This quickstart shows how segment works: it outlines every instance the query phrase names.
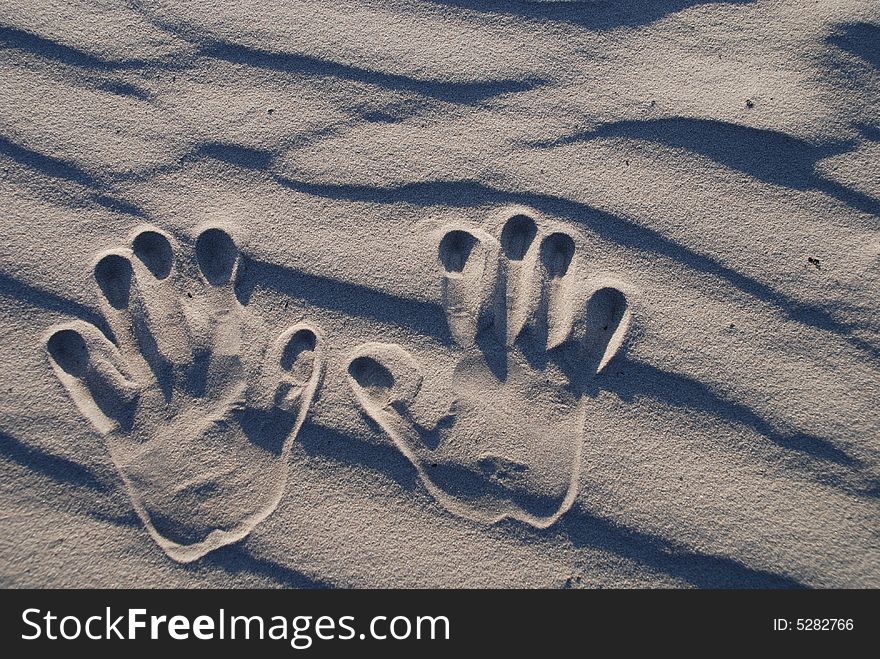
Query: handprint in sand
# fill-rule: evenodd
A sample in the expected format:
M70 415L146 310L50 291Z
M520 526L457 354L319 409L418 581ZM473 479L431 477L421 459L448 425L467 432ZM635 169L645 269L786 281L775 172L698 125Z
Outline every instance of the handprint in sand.
M322 376L322 353L316 330L304 324L293 325L271 340L260 321L237 299L234 287L241 256L229 233L217 228L204 229L189 250L182 249L172 237L151 227L138 232L129 246L103 254L93 268L99 298L113 341L92 324L76 322L53 328L47 340L48 360L79 410L103 436L136 510L152 537L170 557L181 562L193 561L215 549L242 539L277 507L286 484L289 449L308 412Z
M493 523L509 517L541 528L553 524L571 505L578 491L583 431L595 404L596 378L622 345L630 316L625 295L611 282L590 277L589 262L576 253L574 239L565 232L542 229L528 212L516 212L506 220L497 239L478 228L448 227L440 240L438 265L448 325L457 348L454 363L447 371L426 373L414 357L397 345L372 343L357 347L348 367L350 385L365 414L380 426L415 467L425 487L447 510L475 521Z

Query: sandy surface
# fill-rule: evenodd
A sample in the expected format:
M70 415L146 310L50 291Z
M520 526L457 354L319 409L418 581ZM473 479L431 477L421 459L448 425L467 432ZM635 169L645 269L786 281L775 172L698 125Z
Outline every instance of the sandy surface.
M498 586L558 587L880 586L880 7L872 0L512 2L374 0L345 2L4 2L0 3L0 301L2 396L0 400L0 583L5 586Z

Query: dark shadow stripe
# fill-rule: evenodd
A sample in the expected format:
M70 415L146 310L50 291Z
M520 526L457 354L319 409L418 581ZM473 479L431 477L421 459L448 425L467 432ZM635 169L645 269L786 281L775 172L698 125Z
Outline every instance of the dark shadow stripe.
M239 544L221 547L194 563L185 565L183 569L198 570L204 566L217 567L232 575L249 574L270 579L285 588L304 589L324 589L333 588L332 584L325 581L314 579L300 572L276 562L267 559L256 557L246 548Z
M615 2L588 0L560 0L541 2L518 0L429 0L435 4L450 6L481 13L490 18L512 17L533 22L561 22L596 31L612 30L621 27L638 27L650 24L670 15L695 6L710 4L750 4L756 0L630 0Z
M71 161L46 155L13 142L0 134L0 154L4 155L18 163L32 170L49 177L71 182L89 189L88 197L91 201L111 211L145 219L149 217L145 211L134 204L106 193L106 185Z
M823 177L816 172L816 166L821 160L850 151L858 145L852 140L828 143L813 143L776 130L758 128L722 121L678 116L647 120L626 120L602 124L592 130L569 135L547 142L532 144L537 147L553 147L584 142L604 138L620 138L652 142L689 151L767 183L801 191L813 189L821 192L859 211L877 216L880 215L880 201L870 196Z
M142 101L149 101L153 96L149 91L130 83L112 80L97 80L90 83L96 89L120 96L135 98Z
M59 178L76 183L83 186L95 189L101 187L101 183L90 174L73 163L63 159L46 155L15 143L4 136L0 136L0 153L33 170L50 177Z
M527 529L526 537L534 535L548 539L552 539L562 533L577 547L604 550L701 588L806 588L804 584L788 576L749 567L731 558L695 552L676 542L621 525L575 506L554 526L542 531Z
M100 492L107 492L113 489L105 484L91 471L79 464L67 459L44 451L34 446L27 445L6 432L0 431L0 454L9 459L30 470L48 477L57 482L91 489Z
M197 146L191 154L185 155L182 159L183 163L195 158L208 157L221 160L235 166L261 171L269 167L274 156L271 152L231 143L219 142L206 142Z
M236 288L239 299L246 304L256 287L271 289L290 297L301 299L324 308L336 310L350 316L375 319L386 324L410 328L422 335L434 337L443 343L448 342L449 335L443 310L438 304L401 297L362 285L305 273L295 269L247 258L240 267Z
M850 53L860 58L874 67L880 69L880 25L864 22L853 23L840 25L825 41L830 44Z
M50 62L70 66L80 70L79 76L64 76L65 80L92 89L145 101L151 99L151 94L137 85L108 77L101 74L119 71L144 69L158 65L159 61L132 60L114 61L103 59L86 51L7 25L0 25L0 47L28 54Z
M382 88L390 91L414 93L424 97L457 104L476 105L497 96L528 91L546 85L549 81L539 77L510 78L464 81L419 78L360 66L300 53L279 52L245 45L217 37L204 29L182 21L170 22L153 15L138 2L136 8L155 26L178 38L186 41L197 49L194 55L186 59L210 58L268 71L320 78L333 78ZM389 120L390 116L373 116L380 121Z
M7 48L29 53L47 59L79 68L97 71L110 71L142 68L155 63L145 60L122 60L116 61L104 59L85 51L24 30L7 25L0 25L0 44Z
M683 375L662 370L652 365L617 357L610 368L600 377L601 387L612 391L627 402L639 397L649 397L679 409L689 409L707 413L720 420L748 427L783 449L802 453L814 459L838 464L852 469L861 468L862 462L834 444L831 440L804 433L785 434L778 431L768 422L748 406L730 401L717 394L708 385Z
M223 40L207 39L199 51L199 55L252 67L287 73L321 77L328 77L372 85L399 92L410 92L452 103L473 105L499 95L527 91L545 85L546 81L537 78L521 79L507 79L465 82L426 80L364 68L302 54L274 52L246 46Z
M94 325L104 333L109 339L113 340L113 335L103 316L93 309L84 305L43 289L20 281L0 271L0 295L20 301L28 305L75 317Z
M380 444L370 443L342 433L332 428L307 422L302 428L296 441L300 443L308 455L332 460L356 468L365 469L390 476L402 489L411 490L416 486L418 476L414 466L391 442L390 438L385 437L388 443ZM377 427L376 434L385 434Z

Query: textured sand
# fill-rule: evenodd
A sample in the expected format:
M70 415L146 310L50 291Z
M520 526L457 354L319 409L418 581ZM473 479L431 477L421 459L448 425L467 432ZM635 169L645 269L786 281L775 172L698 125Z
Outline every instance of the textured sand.
M519 586L537 587L750 586L879 587L880 565L880 7L872 0L509 2L494 1L132 2L0 2L0 223L0 363L5 371L0 409L0 584L10 586Z

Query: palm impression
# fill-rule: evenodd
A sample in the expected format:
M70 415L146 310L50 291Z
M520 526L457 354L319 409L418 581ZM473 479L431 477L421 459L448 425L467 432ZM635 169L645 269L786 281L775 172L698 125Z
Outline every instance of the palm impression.
M415 467L425 487L448 511L487 524L511 517L538 527L550 526L571 506L578 489L584 425L594 400L595 378L622 345L629 318L625 296L617 287L583 276L573 238L564 232L542 231L528 213L508 218L497 240L482 230L464 227L447 230L439 245L440 276L448 325L456 346L457 358L446 383L432 383L415 359L398 345L372 343L358 347L348 366L350 385L365 414L380 426ZM446 413L426 424L420 410L435 408L437 401L425 400L439 390L450 392L452 401Z
M190 562L219 547L242 539L277 507L285 487L289 449L304 420L322 377L322 357L316 331L306 325L294 325L270 342L259 320L237 299L234 288L240 255L231 237L219 228L203 230L191 250L184 252L167 234L151 229L140 231L129 247L104 254L93 269L102 309L113 336L112 342L95 326L79 321L53 328L46 345L52 367L81 413L102 434L136 510L152 537L172 559Z

